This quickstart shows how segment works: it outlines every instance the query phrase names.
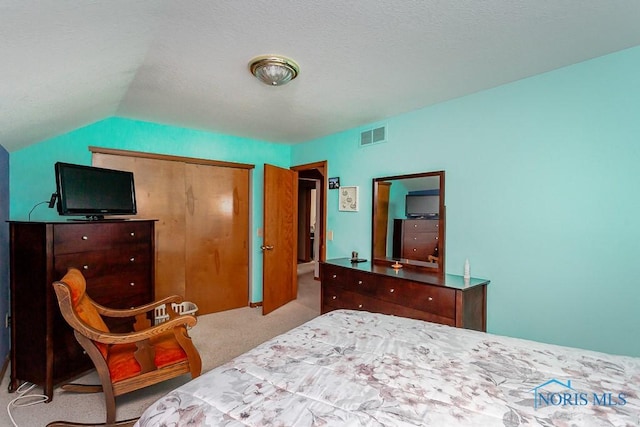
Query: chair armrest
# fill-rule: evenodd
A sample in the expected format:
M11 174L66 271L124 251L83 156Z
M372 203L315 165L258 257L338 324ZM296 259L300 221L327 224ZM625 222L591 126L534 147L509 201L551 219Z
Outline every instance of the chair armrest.
M128 309L115 309L103 306L92 300L93 304L100 315L108 317L133 317L139 314L143 314L153 310L157 307L163 304L166 304L170 306L171 303L181 303L184 299L178 295L173 295L163 298L163 299L146 304Z
M134 343L158 336L171 331L180 326L191 327L196 326L197 320L195 316L189 314L179 316L162 323L143 330L126 333L112 333L103 332L93 328L83 325L79 332L86 336L90 339L97 342L105 344L123 344Z

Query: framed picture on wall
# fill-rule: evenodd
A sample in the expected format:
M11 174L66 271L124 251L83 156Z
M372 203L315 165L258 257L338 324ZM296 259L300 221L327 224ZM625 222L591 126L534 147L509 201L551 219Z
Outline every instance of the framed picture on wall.
M340 178L338 177L332 177L328 179L329 187L329 189L338 189L340 186Z
M354 212L358 211L359 207L358 200L358 186L341 186L339 189L339 211L347 211Z

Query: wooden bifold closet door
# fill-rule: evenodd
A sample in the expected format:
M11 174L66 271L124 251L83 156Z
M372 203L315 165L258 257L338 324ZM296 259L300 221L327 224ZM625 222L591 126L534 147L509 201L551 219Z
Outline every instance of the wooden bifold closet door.
M185 300L197 303L199 315L247 306L249 301L248 291L249 281L249 171L252 165L216 164L178 157L153 155L146 157L144 153L112 154L98 151L105 149L93 149L93 166L132 171L134 175L138 211L137 218L157 219L156 228L156 262L155 297L160 298L173 294L183 295Z

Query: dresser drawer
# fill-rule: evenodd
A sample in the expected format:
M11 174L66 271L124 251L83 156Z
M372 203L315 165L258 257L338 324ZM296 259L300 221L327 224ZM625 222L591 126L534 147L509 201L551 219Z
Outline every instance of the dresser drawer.
M363 296L357 293L345 290L341 287L332 285L328 285L322 284L322 299L326 312L335 309L363 309Z
M93 278L87 280L87 294L94 300L100 304L112 308L128 308L152 302L152 292L150 288L150 273L148 269L142 269L120 274L116 273Z
M349 269L327 265L325 265L320 269L321 279L323 283L331 284L347 288L352 286L362 279L355 277L363 274L356 271Z
M344 277L346 277L349 271L348 269L327 264L321 264L320 271L320 277L322 282L326 282L340 280Z
M360 310L390 314L396 314L392 305L376 298L351 291L335 286L327 285L323 285L322 290L322 296L324 304L324 308L325 312L337 309L345 309Z
M423 233L408 233L404 235L403 240L403 244L407 246L412 245L417 246L421 245L430 244L437 244L438 237L438 233L430 232Z
M55 270L58 276L61 277L65 274L68 268L73 267L80 269L87 279L108 274L124 273L140 269L148 270L151 263L151 247L147 244L143 243L129 246L125 248L96 251L74 253L58 255L54 256Z
M104 223L58 224L54 229L54 250L56 254L72 253L116 248L150 241L152 228L148 223L124 222Z
M407 281L401 281L385 280L381 286L377 288L378 293L377 297L383 300L429 313L439 316L447 318L455 319L456 290L444 287L428 285Z
M437 232L439 227L439 220L404 220L404 233L411 233L418 232L416 233L429 232Z
M341 270L331 274L329 278L323 282L346 290L366 295L374 296L378 293L377 289L380 285L380 278L374 275L366 273L346 270Z
M436 250L438 243L438 235L435 233L422 233L420 234L414 234L407 236L403 239L403 245L402 258L405 258L417 260L427 260L428 256L437 252Z

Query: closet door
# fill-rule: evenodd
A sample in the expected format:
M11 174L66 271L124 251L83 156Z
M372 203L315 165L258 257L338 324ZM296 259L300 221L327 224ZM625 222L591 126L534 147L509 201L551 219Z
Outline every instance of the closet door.
M249 276L249 171L245 169L218 167L194 164L185 164L186 201L186 300L197 302L200 314L211 313L246 306L249 302L248 290Z
M155 296L157 299L176 294L184 296L186 292L185 281L185 248L186 242L185 219L186 215L185 208L186 201L185 188L185 164L181 162L95 153L93 157L93 166L132 171L136 190L137 213L136 218L157 219L155 228L156 260Z
M93 165L100 167L132 171L134 175L138 212L137 218L156 219L156 298L177 294L198 305L198 315L247 306L249 302L249 166L235 167L216 164L198 163L198 159L153 155L147 156L144 152L130 155L93 152Z

